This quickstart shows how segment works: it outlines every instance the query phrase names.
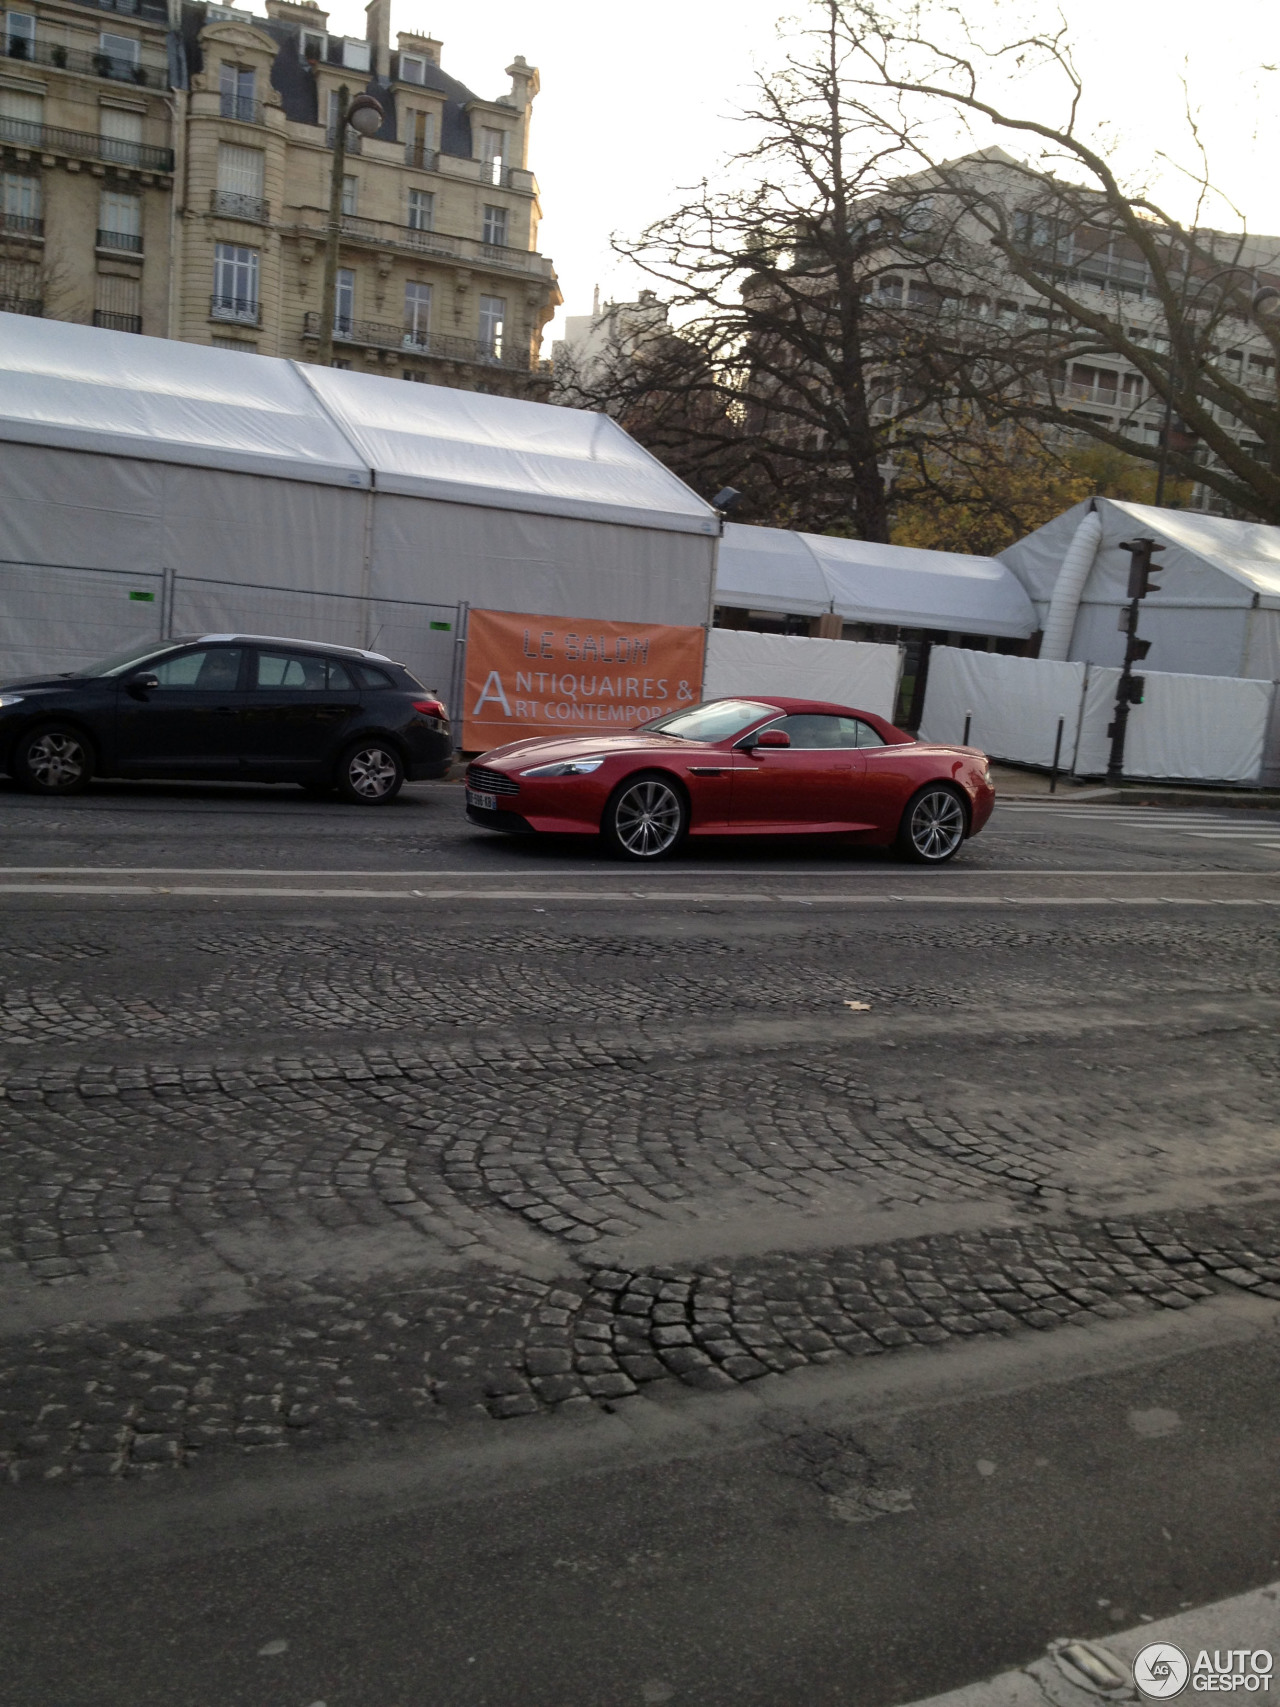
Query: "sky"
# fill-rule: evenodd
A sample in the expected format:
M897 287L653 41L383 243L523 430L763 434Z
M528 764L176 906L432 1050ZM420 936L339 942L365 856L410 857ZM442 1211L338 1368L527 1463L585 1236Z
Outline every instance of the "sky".
M780 59L779 18L804 11L803 0L647 0L643 6L610 4L608 0L485 0L484 5L443 5L440 0L393 0L392 30L427 31L443 41L443 67L486 99L508 90L504 69L518 52L540 69L541 91L534 109L530 162L539 182L543 211L539 247L555 261L566 304L547 332L546 355L567 314L589 313L596 284L603 300L631 298L643 281L610 253L611 232L633 232L679 203L679 188L714 177L744 138L739 112L755 77ZM1085 81L1089 121L1106 126L1130 171L1147 171L1153 162L1163 200L1181 217L1188 212L1187 179L1159 156L1187 164L1194 158L1184 117L1189 93L1217 184L1228 192L1254 232L1280 233L1280 68L1280 25L1276 0L1233 0L1219 7L1198 0L1062 0L1061 7ZM1006 15L1056 17L1058 8L1025 0L968 0L969 17L997 26ZM360 0L342 0L330 10L330 30L363 37L366 25ZM1052 91L1027 84L1011 92L1025 111L1052 100Z

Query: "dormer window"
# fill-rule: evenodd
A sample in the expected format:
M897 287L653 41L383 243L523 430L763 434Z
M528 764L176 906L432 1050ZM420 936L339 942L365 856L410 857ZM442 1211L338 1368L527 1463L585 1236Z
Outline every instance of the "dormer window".
M323 61L326 56L326 38L322 35L304 32L301 38L301 50L303 61Z
M367 40L344 39L342 46L342 63L346 69L368 72L371 68L370 46Z
M425 84L425 74L426 60L424 56L401 53L399 60L399 74L402 81L419 85Z

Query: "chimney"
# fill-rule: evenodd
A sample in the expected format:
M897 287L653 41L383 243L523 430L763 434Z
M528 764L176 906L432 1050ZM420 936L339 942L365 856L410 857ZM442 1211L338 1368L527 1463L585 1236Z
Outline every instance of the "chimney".
M386 80L389 75L390 31L390 0L368 0L366 7L366 37L371 49L371 64L374 75L381 80Z

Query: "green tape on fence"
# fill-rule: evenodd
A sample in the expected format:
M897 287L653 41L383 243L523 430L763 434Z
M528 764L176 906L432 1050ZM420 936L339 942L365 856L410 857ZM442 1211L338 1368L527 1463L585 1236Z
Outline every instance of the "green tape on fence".
M451 624L447 622L436 621L432 621L429 628L433 631L451 631Z
M130 601L141 602L154 602L155 598L155 592L130 590L128 597Z

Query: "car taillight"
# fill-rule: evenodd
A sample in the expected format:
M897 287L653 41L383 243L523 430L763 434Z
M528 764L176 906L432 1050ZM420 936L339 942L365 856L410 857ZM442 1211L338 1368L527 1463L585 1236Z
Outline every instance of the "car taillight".
M447 718L447 711L443 701L436 698L428 699L415 699L412 703L414 710L424 715L445 719Z

